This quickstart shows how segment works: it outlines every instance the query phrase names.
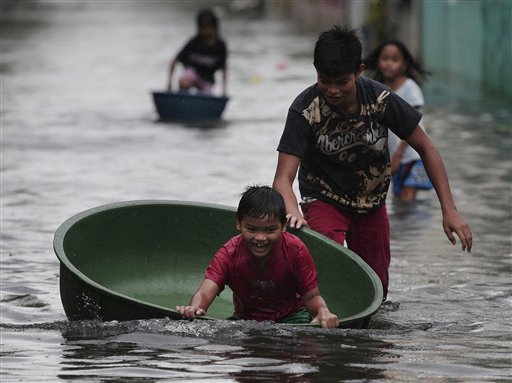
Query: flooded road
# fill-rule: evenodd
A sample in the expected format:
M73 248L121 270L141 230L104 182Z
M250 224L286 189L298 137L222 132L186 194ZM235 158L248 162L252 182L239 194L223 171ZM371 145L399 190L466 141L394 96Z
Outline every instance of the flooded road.
M67 322L59 297L59 264L52 250L53 233L65 219L83 210L112 202L143 199L202 201L235 206L245 185L255 183L271 184L277 157L276 148L290 103L300 91L315 81L311 50L317 37L274 15L257 20L222 13L221 30L229 49L229 105L217 126L203 127L158 122L149 92L165 87L169 61L195 29L193 2L28 2L2 14L1 55L1 304L1 381L166 382L186 381L231 382L276 381L301 382L361 381L424 382L505 382L511 380L511 237L512 230L510 109L467 85L432 78L425 88L427 130L444 158L458 208L473 230L474 248L469 256L450 244L442 232L440 208L434 193L424 191L415 205L401 205L388 201L393 238L389 298L366 330L289 329L269 324L235 323L176 322L164 319L119 323Z

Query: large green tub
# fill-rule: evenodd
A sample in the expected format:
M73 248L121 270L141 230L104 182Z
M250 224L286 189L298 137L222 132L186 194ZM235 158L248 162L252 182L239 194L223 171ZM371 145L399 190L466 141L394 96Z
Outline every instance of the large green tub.
M221 245L235 234L235 208L212 204L171 201L148 200L116 203L94 208L80 213L67 220L57 229L54 240L54 250L60 261L60 293L65 312L69 320L97 319L104 320L126 320L168 317L172 319L182 319L174 306L187 304L204 277L204 272L211 258ZM314 258L319 277L319 288L330 309L341 318L340 327L363 328L367 326L369 318L378 310L383 296L381 283L375 273L354 253L310 229L290 230L304 241ZM205 319L223 319L233 314L232 293L227 287L211 306Z

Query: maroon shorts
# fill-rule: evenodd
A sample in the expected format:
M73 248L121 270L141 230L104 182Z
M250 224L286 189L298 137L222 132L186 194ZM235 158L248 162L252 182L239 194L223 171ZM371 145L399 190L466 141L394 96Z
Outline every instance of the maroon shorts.
M389 222L385 205L368 214L349 214L342 211L331 204L318 200L301 205L304 216L311 229L318 232L343 245L346 241L348 248L361 257L376 273L382 282L385 299L387 295L389 279L388 272L390 264L390 235Z

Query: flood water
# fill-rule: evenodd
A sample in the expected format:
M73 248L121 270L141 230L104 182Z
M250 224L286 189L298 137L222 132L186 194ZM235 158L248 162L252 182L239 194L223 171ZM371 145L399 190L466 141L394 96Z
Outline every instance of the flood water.
M442 232L440 208L434 193L424 191L416 204L402 205L389 201L393 252L389 298L365 330L296 329L269 324L188 322L164 319L127 322L67 322L59 296L59 263L51 248L54 232L63 221L82 210L113 202L144 199L202 201L235 206L245 185L255 183L271 184L277 157L276 148L290 103L301 90L315 81L311 52L317 36L276 15L256 19L239 15L223 14L221 27L230 51L230 101L221 122L207 127L159 122L149 94L166 86L169 60L194 31L194 2L150 1L83 2L61 1L24 2L2 9L1 60L1 237L1 381L166 382L271 382L504 382L512 380L511 339L511 150L510 109L468 85L432 78L425 88L427 129L445 160L457 206L474 231L474 249L469 256L450 244Z

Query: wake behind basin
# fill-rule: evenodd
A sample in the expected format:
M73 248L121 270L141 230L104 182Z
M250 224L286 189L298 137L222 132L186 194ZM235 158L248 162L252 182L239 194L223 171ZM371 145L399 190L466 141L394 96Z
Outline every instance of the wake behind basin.
M158 200L146 200L115 203L93 208L77 214L67 220L57 229L54 239L54 250L60 262L60 291L63 306L68 320L98 319L106 321L115 320L119 321L168 317L172 319L182 319L174 306L187 304L205 276L204 272L215 252L230 238L238 233L235 227L235 209L227 206L204 203ZM371 268L357 255L320 234L305 228L298 230L287 228L291 232L300 237L308 247L314 259L319 277L319 288L331 311L340 317L340 328L363 328L367 326L369 319L378 309L382 301L383 293L380 281ZM233 315L232 293L227 287L209 308L206 320L221 320Z

